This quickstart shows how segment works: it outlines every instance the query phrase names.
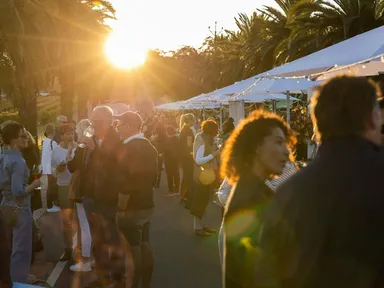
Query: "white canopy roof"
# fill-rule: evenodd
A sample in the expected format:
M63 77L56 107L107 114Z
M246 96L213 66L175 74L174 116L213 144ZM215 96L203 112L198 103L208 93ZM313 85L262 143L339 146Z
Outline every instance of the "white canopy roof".
M234 97L236 101L237 100L243 100L244 102L251 103L261 103L266 101L277 100L287 100L287 95L283 94L246 94L236 97ZM298 99L290 96L289 99L292 101L296 101L300 99Z
M304 71L321 69L324 71L329 68L336 66L334 65L342 66L358 62L384 53L384 26L380 27L356 36L321 50L309 55L275 68L259 75L259 76L263 76L267 74L272 75L278 75L290 73L294 76L302 76L308 73Z
M193 110L212 109L219 108L221 104L215 103L189 103L185 101L178 101L176 102L168 103L156 106L155 109L164 110Z

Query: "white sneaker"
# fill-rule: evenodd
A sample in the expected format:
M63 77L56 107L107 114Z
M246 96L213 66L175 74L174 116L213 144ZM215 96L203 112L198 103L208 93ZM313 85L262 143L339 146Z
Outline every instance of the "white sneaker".
M88 272L92 271L91 264L90 262L85 262L80 261L80 262L74 265L70 266L70 270L74 272Z
M57 212L61 211L60 207L57 206L53 204L52 208L47 209L47 212L54 213L52 212Z

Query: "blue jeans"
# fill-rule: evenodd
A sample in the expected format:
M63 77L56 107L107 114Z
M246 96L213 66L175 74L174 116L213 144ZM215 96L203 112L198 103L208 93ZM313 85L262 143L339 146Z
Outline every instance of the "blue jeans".
M25 208L19 212L17 221L16 225L12 228L12 252L10 269L11 271L11 278L13 282L27 283L31 260L32 254L32 236L33 218L32 213L30 208Z

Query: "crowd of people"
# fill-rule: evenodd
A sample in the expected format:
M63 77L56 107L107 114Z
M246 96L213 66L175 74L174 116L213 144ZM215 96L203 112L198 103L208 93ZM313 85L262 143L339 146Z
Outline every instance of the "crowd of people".
M223 276L223 288L241 288L370 287L383 287L384 235L382 231L382 195L379 182L384 171L384 159L382 154L384 115L384 100L380 100L381 90L370 80L349 76L338 76L321 85L312 98L311 115L319 148L314 160L302 170L294 160L295 134L279 115L257 109L236 126L232 117L226 120L221 129L213 117L201 122L194 114L141 117L137 112L127 112L115 117L110 107L96 106L90 118L77 122L68 122L65 116L59 116L57 125L47 125L42 146L41 173L34 168L40 163L40 153L30 134L17 122L6 122L1 125L2 153L0 157L0 188L2 192L0 227L5 245L1 252L2 267L0 277L2 285L9 285L11 281L26 283L33 252L33 235L38 229L34 224L31 207L31 198L41 186L42 205L49 212L60 212L62 221L64 248L60 261L75 260L70 270L88 272L94 269L98 278L87 287L140 287L149 287L154 266L154 257L149 240L151 221L155 205L153 196L154 190L160 186L163 167L167 178L168 197L178 196L193 218L193 233L199 237L209 237L217 233L205 220L206 210L217 194L224 215L219 235L219 247ZM77 248L74 254L73 235L77 232ZM73 231L73 221L78 223L77 231ZM9 215L17 216L10 222Z

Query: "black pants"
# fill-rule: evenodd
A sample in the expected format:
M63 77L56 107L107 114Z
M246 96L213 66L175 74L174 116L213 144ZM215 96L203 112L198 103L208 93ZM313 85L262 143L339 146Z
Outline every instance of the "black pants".
M158 157L158 175L155 188L159 188L161 180L162 169L163 163L163 155L159 154Z
M168 186L169 192L177 192L179 191L180 181L180 177L179 166L177 160L172 157L166 157L165 155L164 159L165 169L167 177Z
M181 164L183 173L182 177L181 186L181 196L182 198L186 197L186 196L188 192L192 187L193 181L194 165L194 161L192 157L193 156L186 156L181 159Z
M115 218L116 208L101 204L98 205L93 202L85 206L90 226L93 245L93 252L95 260L95 268L97 276L101 279L110 278L119 282L124 281L125 269L125 245L121 238L115 222Z

